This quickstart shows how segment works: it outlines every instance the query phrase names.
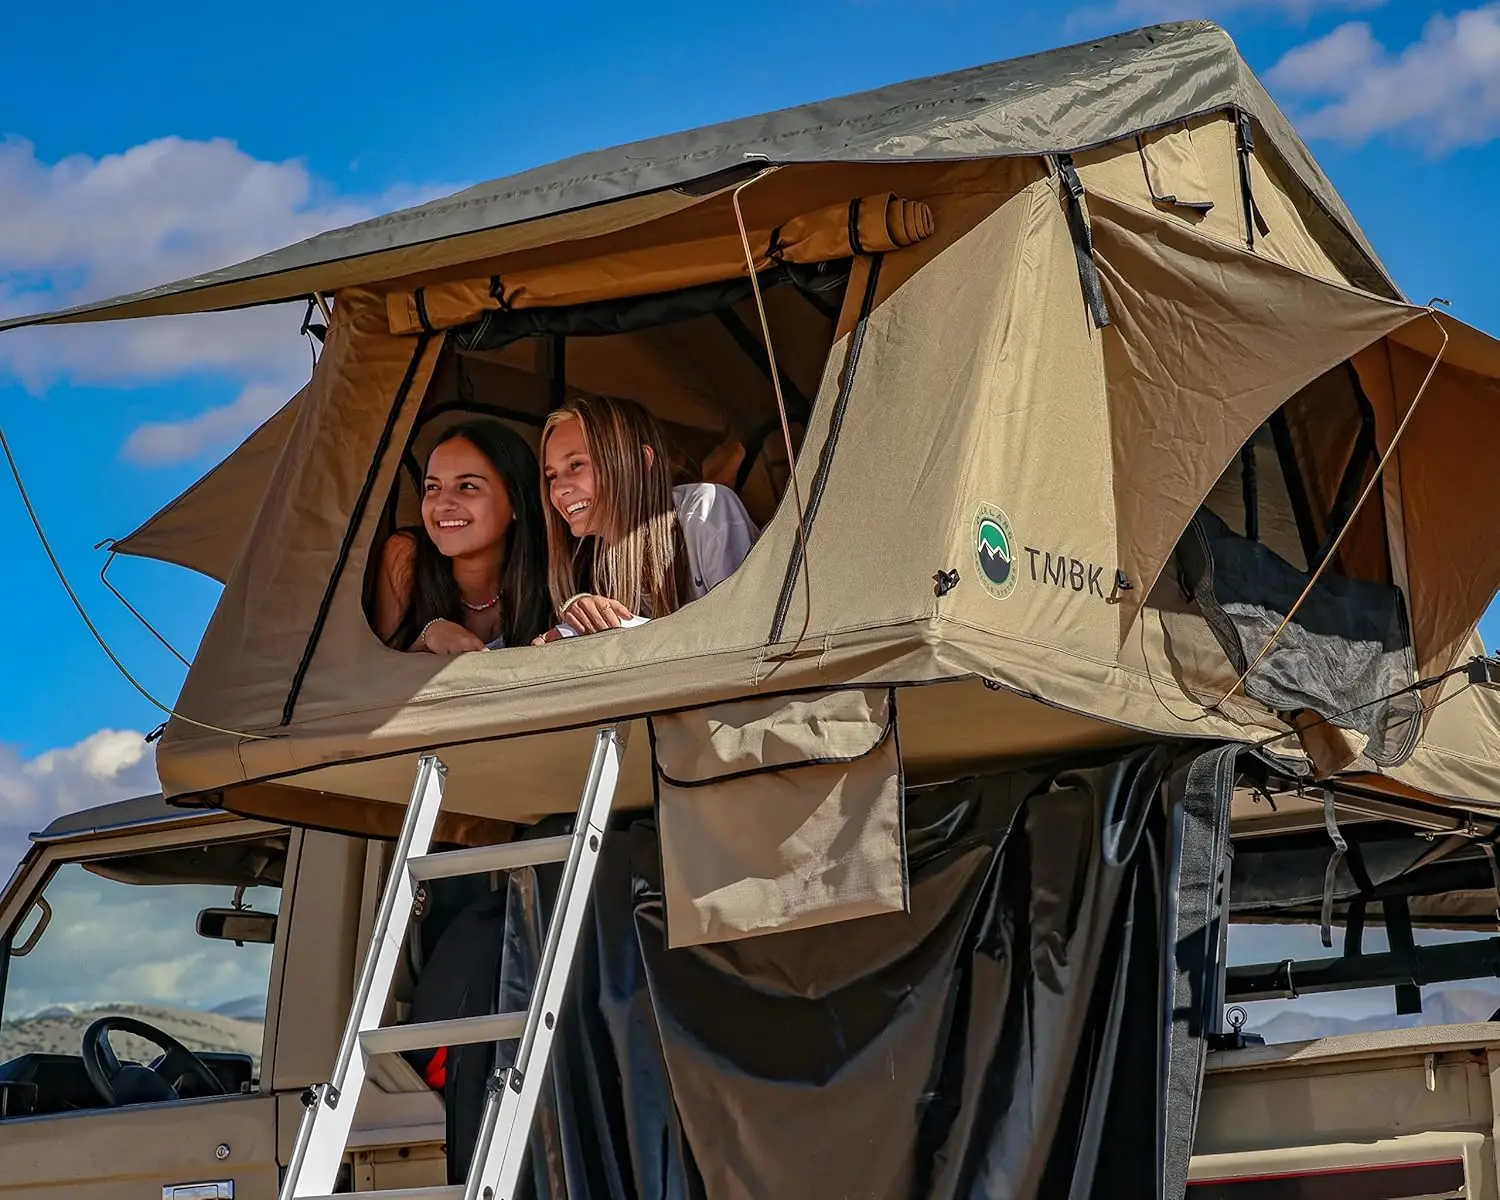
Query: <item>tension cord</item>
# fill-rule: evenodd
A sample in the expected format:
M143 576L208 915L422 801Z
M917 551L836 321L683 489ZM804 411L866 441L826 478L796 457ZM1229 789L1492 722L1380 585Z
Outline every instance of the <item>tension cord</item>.
M186 717L158 699L140 683L114 652L88 614L57 558L30 498L4 429L0 425L0 448L26 513L53 570L71 603L91 635L117 671L147 702L167 715L189 725L234 737L255 740L268 740L262 735L222 728Z
M810 570L807 542L805 509L800 489L788 415L771 332L747 229L740 204L740 193L776 168L769 167L736 186L730 195L764 340L786 453L797 518L797 536L800 549L805 601L803 624L790 653L795 654L806 637L810 625L812 606Z

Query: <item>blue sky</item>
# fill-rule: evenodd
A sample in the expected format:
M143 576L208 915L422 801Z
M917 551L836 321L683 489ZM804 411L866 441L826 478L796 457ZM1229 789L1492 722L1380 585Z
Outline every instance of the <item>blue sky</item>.
M226 263L335 225L584 149L1030 52L1172 16L1216 17L1299 126L1390 268L1414 300L1445 296L1460 317L1499 334L1491 198L1500 193L1500 4L1406 0L1101 0L1085 5L916 0L805 0L799 3L504 6L447 2L426 16L410 5L369 2L348 13L272 2L223 10L201 4L13 6L0 56L0 314L135 288ZM174 698L183 671L98 584L100 538L123 535L198 476L305 380L310 357L297 332L301 309L0 336L0 412L46 527L85 601L123 658L162 699ZM161 718L112 668L82 627L51 575L8 481L0 480L0 547L9 583L0 593L5 691L0 697L0 853L57 810L155 786L141 734ZM110 577L189 654L217 593L206 580L158 564L119 560Z

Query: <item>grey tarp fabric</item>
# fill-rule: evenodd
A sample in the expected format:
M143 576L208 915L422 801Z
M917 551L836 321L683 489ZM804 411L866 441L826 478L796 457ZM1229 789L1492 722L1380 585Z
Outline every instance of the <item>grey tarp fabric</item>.
M750 165L829 162L935 161L1072 152L1166 126L1206 112L1235 108L1250 115L1296 177L1369 264L1356 284L1394 297L1400 294L1344 204L1297 134L1243 61L1226 32L1208 21L1164 24L1020 58L580 155L437 200L327 233L242 263L111 300L0 323L0 330L32 324L207 311L302 297L316 291L382 280L496 253L469 245L454 259L443 251L478 233L612 203L699 185L662 202L686 206L708 186L736 181Z

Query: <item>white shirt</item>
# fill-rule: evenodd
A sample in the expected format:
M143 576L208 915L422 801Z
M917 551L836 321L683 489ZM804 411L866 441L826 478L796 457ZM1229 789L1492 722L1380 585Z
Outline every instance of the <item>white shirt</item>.
M673 489L673 497L685 544L694 587L694 599L699 598L736 571L747 556L760 532L736 493L727 486L709 483L680 485Z
M684 540L693 587L693 599L701 598L738 569L757 539L760 532L737 494L727 486L709 483L679 485L673 489L673 499ZM576 631L565 621L556 626L563 636L577 636ZM621 623L626 627L644 623L645 616Z

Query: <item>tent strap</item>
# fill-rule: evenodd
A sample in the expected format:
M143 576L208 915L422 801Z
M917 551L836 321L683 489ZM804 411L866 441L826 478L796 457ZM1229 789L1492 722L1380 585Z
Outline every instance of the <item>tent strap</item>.
M1322 797L1325 828L1334 847L1326 866L1320 917L1321 944L1328 949L1332 947L1331 928L1337 870L1349 848L1338 824L1335 808L1333 789L1322 788Z
M1246 536L1251 541L1260 541L1259 510L1258 468L1254 437L1241 447L1242 495Z
M1068 219L1084 295L1096 328L1102 329L1111 323L1094 254L1092 233L1083 204L1085 190L1070 154L1058 154L1055 160L1066 191Z
M1418 975L1416 950L1408 901L1405 896L1393 896L1382 899L1382 908L1390 952L1400 957L1402 962L1411 965L1412 976ZM1399 1016L1419 1014L1424 1010L1420 985L1410 979L1394 985L1396 1011Z
M1257 230L1263 238L1270 234L1270 227L1255 202L1253 191L1251 163L1254 153L1254 138L1252 120L1247 112L1236 108L1237 143L1242 199L1244 209L1247 247L1253 249Z

